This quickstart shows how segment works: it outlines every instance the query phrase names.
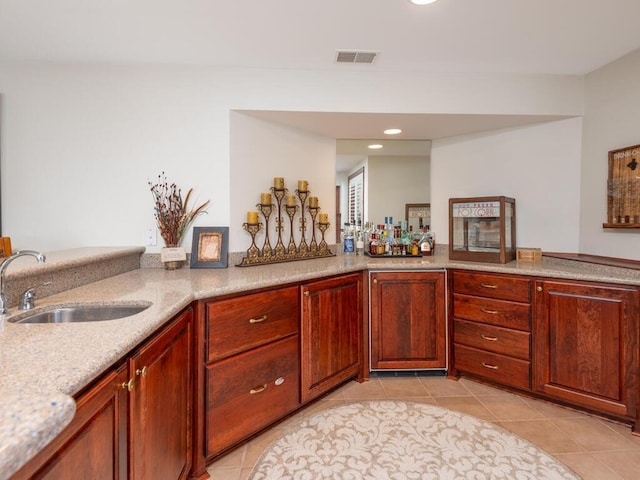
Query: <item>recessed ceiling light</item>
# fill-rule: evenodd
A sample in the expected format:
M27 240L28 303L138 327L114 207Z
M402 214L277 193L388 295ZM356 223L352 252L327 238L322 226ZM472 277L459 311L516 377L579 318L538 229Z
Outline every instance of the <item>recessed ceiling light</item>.
M370 149L379 149L383 148L383 145L379 144L372 144L367 147Z
M392 128L384 130L384 134L391 135L401 134L402 130L397 128Z
M430 4L435 2L437 0L410 0L411 3L417 5L425 5Z

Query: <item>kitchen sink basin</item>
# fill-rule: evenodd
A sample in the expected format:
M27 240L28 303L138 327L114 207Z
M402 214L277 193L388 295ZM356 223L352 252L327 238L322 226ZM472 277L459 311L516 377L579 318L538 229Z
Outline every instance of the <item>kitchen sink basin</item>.
M9 319L10 322L23 324L64 323L91 322L119 319L137 314L148 308L151 304L146 304L126 305L119 304L115 305L87 305L64 307L60 307L50 310L46 310L25 315L20 315L13 319Z

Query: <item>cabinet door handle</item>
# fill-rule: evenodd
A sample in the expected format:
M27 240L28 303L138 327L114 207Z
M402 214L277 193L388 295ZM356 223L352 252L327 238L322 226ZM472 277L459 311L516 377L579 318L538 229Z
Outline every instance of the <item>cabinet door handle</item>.
M491 310L483 308L481 310L483 313L490 314L494 315L500 313L496 310Z
M378 283L378 280L377 279L373 279L373 283L376 284Z
M498 339L498 337L486 336L488 335L481 334L481 338L488 341L497 341Z
M136 369L136 375L146 377L146 376L148 372L147 366L143 366L142 369Z
M304 296L308 297L310 296L310 292L308 291L304 291Z
M497 285L489 284L482 283L481 286L482 288L491 289L496 289L498 288Z
M267 388L267 384L262 384L264 385L251 389L249 393L252 395L260 393L266 390Z
M252 324L260 323L268 319L266 314L261 317L249 319L249 323Z
M536 289L536 291L541 292L543 291L543 288L541 286L537 286Z
M129 391L129 392L133 391L135 383L134 378L132 378L127 382L123 382L121 385L121 389L125 389Z
M484 363L486 362L483 362L481 363L483 367L494 370L498 370L499 367L495 365Z

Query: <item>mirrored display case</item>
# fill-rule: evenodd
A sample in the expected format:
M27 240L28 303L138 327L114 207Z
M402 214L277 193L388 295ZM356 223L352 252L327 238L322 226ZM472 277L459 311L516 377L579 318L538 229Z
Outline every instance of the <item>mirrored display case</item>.
M516 258L515 199L502 196L490 197L455 198L449 199L449 259L499 263L506 263Z

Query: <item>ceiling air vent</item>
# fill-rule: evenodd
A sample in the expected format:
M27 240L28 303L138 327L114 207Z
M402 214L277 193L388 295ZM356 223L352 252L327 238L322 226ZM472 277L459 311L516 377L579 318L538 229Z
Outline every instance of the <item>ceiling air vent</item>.
M336 59L337 63L353 63L368 64L372 64L377 56L377 52L363 51L338 51Z

